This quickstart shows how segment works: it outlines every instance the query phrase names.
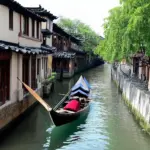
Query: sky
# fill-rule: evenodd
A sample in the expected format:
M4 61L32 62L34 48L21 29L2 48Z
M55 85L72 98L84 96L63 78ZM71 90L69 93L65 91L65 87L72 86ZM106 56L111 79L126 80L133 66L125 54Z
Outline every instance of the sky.
M53 14L59 17L60 16L66 17L72 19L78 19L80 20L91 27L94 31L102 36L103 36L103 28L102 26L104 22L104 18L108 16L108 12L110 9L119 5L119 0L17 0L18 2L24 6L29 7L33 6L34 7L38 7L40 3L40 5L49 11Z

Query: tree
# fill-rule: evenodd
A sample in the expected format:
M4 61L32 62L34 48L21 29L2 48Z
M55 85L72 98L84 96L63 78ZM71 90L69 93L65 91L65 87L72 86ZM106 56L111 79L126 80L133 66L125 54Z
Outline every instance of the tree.
M95 49L99 43L100 39L101 39L99 35L94 32L90 27L79 20L73 20L66 18L61 17L57 23L60 27L64 29L66 32L75 37L81 40L82 42L82 49L85 51L91 51Z
M102 56L108 61L121 60L119 59L126 58L131 54L143 49L143 46L146 50L146 54L149 55L150 53L150 24L150 15L149 13L150 9L150 5L149 0L121 0L121 5L117 7L116 7L109 11L109 17L105 19L104 27L104 31L105 39L102 44L100 43L98 47L96 49L96 53L101 55Z

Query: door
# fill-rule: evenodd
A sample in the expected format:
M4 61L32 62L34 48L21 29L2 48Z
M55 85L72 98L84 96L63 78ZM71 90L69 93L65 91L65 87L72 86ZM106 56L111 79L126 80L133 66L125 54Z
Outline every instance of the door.
M5 100L9 100L10 86L10 60L0 60L0 100L1 104L3 104L7 101Z

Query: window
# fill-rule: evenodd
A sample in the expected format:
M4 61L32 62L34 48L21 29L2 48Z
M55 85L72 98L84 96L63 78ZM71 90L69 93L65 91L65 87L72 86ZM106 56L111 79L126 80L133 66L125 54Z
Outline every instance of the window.
M24 29L23 34L30 36L29 35L29 18L24 16Z
M37 75L40 75L40 59L37 59Z
M39 22L37 22L37 37L39 40Z
M36 89L37 85L36 76L36 56L32 56L32 60L31 71L31 87L34 89Z
M49 19L47 19L46 24L46 29L50 29L48 27L48 23Z
M46 45L46 37L43 37L43 45Z
M32 20L32 37L35 37L35 22L36 21Z
M13 30L13 10L9 9L9 29Z
M9 100L10 84L10 80L9 82L10 76L10 60L5 58L6 59L0 59L0 106L6 102L6 100ZM0 53L1 55L1 51Z
M23 82L26 82L24 83L29 84L29 56L28 55L24 55L23 58L23 62L22 67L23 65L23 71L22 76ZM28 93L27 92L26 88L22 87L24 88L24 93Z

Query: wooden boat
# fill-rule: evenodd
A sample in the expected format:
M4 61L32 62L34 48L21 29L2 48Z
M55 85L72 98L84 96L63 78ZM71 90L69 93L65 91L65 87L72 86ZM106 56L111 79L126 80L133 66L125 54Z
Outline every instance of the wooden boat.
M58 126L71 122L77 119L82 116L85 116L88 112L90 108L89 102L90 103L89 95L90 91L89 86L86 79L86 83L85 81L82 76L81 76L77 82L73 87L70 92L69 91L56 107L49 112L52 120L55 125ZM78 97L80 102L80 110L76 111L77 112L70 110L66 110L65 111L64 106L71 101L70 99L71 96L76 97ZM86 94L85 92L86 90ZM78 92L75 92L76 91Z
M61 125L69 123L77 119L82 116L86 115L88 112L90 108L90 101L89 96L90 92L89 83L81 76L77 82L73 87L64 97L54 108L51 108L39 95L28 86L24 83L21 81L23 84L27 89L36 99L37 100L45 107L49 114L51 119L53 122L55 126L61 126ZM78 98L78 103L80 106L81 107L77 110L75 110L65 109L65 105L66 106L74 99L77 101Z

